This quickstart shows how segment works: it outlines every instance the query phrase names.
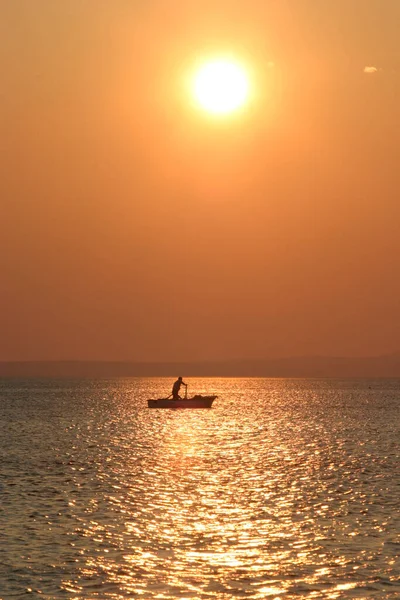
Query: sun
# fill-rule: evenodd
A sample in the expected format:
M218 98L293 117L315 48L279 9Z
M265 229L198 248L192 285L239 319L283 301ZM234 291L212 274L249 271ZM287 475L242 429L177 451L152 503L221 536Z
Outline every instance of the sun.
M197 103L201 108L210 113L217 115L229 114L245 105L248 99L249 93L249 81L245 69L235 62L225 59L218 59L205 63L196 73L194 79L193 92Z

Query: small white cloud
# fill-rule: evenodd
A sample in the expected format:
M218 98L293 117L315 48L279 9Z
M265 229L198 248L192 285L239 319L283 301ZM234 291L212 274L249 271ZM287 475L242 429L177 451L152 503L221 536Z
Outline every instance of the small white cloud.
M373 74L377 72L379 70L374 66L365 66L363 71L367 74Z

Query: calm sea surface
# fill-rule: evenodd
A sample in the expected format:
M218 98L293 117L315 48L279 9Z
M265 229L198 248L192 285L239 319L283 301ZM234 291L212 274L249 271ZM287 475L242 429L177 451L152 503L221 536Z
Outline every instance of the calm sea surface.
M175 599L400 598L400 380L361 381L256 379L188 379L192 393L217 393L219 397L210 411L148 410L146 399L168 394L173 380L157 379L112 380L0 380L0 598Z

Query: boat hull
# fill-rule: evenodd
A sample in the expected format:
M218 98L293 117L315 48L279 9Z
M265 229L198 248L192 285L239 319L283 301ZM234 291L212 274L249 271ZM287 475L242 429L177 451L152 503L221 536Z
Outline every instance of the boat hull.
M152 399L148 400L148 407L151 408L176 409L210 409L213 403L217 396L199 396L201 395L190 398L185 398L177 400L167 399Z

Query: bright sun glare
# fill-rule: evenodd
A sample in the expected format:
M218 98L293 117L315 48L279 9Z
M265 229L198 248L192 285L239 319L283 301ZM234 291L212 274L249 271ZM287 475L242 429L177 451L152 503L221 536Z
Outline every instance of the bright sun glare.
M194 83L194 94L197 102L205 111L215 114L226 114L232 112L245 104L248 98L249 92L249 82L245 71L238 63L223 59L208 62L199 69L195 76Z

